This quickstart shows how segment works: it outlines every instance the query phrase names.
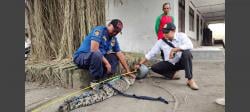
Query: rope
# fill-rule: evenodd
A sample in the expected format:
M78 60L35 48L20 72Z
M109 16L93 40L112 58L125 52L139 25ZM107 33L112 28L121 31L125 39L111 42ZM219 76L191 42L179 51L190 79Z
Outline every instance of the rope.
M61 97L55 99L45 103L38 107L32 110L31 112L38 112L45 108L46 108L53 104L63 100L67 98L71 97L79 93L91 88L91 87L95 86L99 84L101 84L108 81L118 78L122 76L124 76L130 74L135 73L138 71L136 70L134 71L118 75L107 79L99 82L91 86L86 87L82 89L72 93L69 93L68 95Z

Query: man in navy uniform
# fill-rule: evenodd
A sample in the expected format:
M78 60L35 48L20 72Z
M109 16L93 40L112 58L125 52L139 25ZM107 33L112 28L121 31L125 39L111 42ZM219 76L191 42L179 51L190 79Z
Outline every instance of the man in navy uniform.
M121 31L123 27L123 23L118 19L114 19L106 26L98 26L93 29L84 39L82 43L75 53L74 52L73 60L76 65L80 68L84 69L88 69L91 75L92 80L92 84L97 82L101 79L105 77L113 74L116 72L119 62L119 60L126 72L130 72L130 70L126 62L124 54L122 53L118 43L116 35ZM130 74L131 77L135 78L134 74Z
M185 78L187 78L187 84L190 88L194 90L198 90L199 89L193 78L192 63L192 55L190 51L192 48L193 50L193 45L191 41L187 36L185 33L181 33L181 32L176 33L176 28L174 24L172 23L167 23L169 24L165 24L163 28L164 38L161 39L157 41L153 48L145 55L145 58L138 64L134 67L139 68L141 64L143 64L154 57L161 49L163 50L164 58L164 60L159 62L159 63L154 64L151 69L155 72L166 77L168 79L175 79L177 78L175 74L176 71L181 70L185 70Z

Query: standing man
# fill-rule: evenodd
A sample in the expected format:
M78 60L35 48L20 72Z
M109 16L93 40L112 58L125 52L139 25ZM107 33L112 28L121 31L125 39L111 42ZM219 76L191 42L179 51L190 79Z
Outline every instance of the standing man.
M170 5L170 3L164 3L162 7L163 13L164 14L159 15L156 20L155 25L155 32L158 38L159 41L160 39L164 38L164 33L162 31L164 25L172 22L173 24L174 22L174 18L171 16L169 16L170 8L171 10ZM163 52L161 49L161 56L164 61L164 59Z
M186 34L182 33L176 33L176 28L174 24L172 23L167 23L163 28L164 38L161 39L157 41L157 42L154 46L145 56L145 57L139 64L135 65L135 68L139 68L141 64L143 64L154 57L161 49L163 50L164 58L164 60L158 63L153 65L151 69L155 72L164 76L167 78L174 79L175 77L175 72L179 70L185 70L185 78L187 78L187 84L190 88L194 90L198 90L199 89L197 85L193 79L192 64L192 55L190 51L193 47L193 45L191 41L187 36Z
M107 25L109 26L98 26L93 29L84 39L82 43L78 49L74 54L74 58L73 60L76 65L80 68L84 69L88 69L91 75L92 81L92 85L94 82L94 85L103 78L116 72L119 61L120 61L123 67L126 71L126 72L130 72L130 70L126 62L124 54L121 51L117 39L116 35L122 30L123 26L122 22L118 19L114 19ZM135 78L134 74L130 74L131 77Z
M170 7L170 3L164 3L162 7L163 13L164 14L159 15L156 20L155 25L155 32L158 38L159 41L160 39L164 38L164 33L162 31L163 26L166 24L170 23L174 23L174 18L171 16L169 14L171 8Z

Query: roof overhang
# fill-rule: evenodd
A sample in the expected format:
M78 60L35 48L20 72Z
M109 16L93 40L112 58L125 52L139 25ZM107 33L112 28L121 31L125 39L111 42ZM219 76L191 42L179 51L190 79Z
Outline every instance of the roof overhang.
M191 0L191 2L207 23L213 23L224 22L225 20L225 0Z

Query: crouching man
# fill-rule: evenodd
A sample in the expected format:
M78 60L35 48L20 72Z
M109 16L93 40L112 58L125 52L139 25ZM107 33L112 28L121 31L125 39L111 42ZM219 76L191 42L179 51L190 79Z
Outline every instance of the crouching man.
M190 88L194 90L198 90L199 89L197 85L193 79L192 64L192 55L190 51L193 47L193 45L191 41L187 36L186 34L182 33L176 33L176 27L173 23L169 23L165 25L164 26L162 30L164 34L164 38L161 39L157 41L157 42L153 47L145 56L145 58L140 61L140 63L135 65L136 68L139 68L141 64L143 64L154 57L157 53L159 53L161 49L163 50L164 58L164 60L160 62L155 64L151 67L152 71L156 72L156 73L160 74L169 79L176 79L179 77L176 77L175 72L179 70L185 70L185 78L187 78L187 84Z
M124 54L121 51L116 36L122 30L123 26L122 22L118 19L114 19L106 26L98 26L93 29L84 39L82 43L75 53L74 54L73 62L80 68L84 69L88 69L91 75L92 81L91 85L94 84L94 85L103 78L109 75L113 74L117 71L117 67L120 61L123 67L126 71L126 72L130 72L130 70L126 62ZM130 74L131 77L135 78L134 74Z

